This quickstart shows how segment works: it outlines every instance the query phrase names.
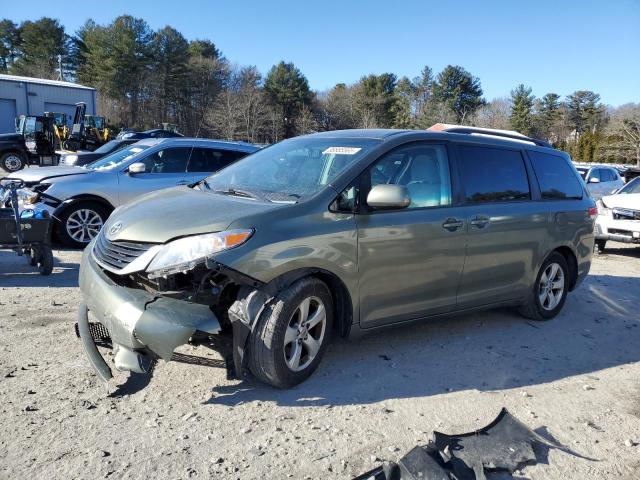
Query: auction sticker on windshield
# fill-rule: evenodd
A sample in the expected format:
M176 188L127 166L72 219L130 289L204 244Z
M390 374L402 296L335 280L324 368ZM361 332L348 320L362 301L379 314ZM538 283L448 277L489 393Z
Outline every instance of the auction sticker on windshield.
M353 155L359 152L362 149L358 147L343 147L337 146L339 147L330 147L322 151L323 155L330 154Z

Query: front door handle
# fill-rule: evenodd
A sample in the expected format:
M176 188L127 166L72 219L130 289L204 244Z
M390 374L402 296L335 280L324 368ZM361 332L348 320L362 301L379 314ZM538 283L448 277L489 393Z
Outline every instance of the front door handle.
M464 221L456 218L451 217L451 218L446 219L442 226L445 229L452 232L455 231L464 226Z
M476 215L476 216L470 219L470 225L475 227L479 229L484 228L488 225L489 225L490 221L489 217L482 215Z

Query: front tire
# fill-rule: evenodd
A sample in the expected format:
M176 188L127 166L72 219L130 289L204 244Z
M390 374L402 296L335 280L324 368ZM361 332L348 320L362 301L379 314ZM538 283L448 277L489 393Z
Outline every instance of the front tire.
M109 215L108 209L98 203L81 201L68 207L60 216L57 228L58 235L62 243L66 246L74 248L84 248L97 235L107 219Z
M596 251L599 255L600 254L604 253L607 241L608 240L596 240L595 243Z
M561 310L565 302L568 291L570 278L568 265L565 258L559 252L552 252L543 263L539 271L533 286L527 303L518 310L525 317L534 320L540 321L549 320L555 317Z
M0 167L7 172L12 173L20 170L25 167L26 163L24 159L20 154L13 152L9 152L0 156Z
M331 294L325 283L313 277L308 277L299 280L279 293L266 307L258 319L250 338L249 363L250 370L259 380L279 388L288 388L303 382L316 370L328 345L333 326L333 302Z

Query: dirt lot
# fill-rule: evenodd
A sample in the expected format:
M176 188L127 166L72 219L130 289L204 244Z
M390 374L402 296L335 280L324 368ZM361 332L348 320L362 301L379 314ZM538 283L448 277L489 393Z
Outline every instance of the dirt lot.
M77 284L79 251L56 251L57 268L49 278L34 274L24 260L8 252L0 252L0 472L0 478L80 479L85 478L349 478L385 460L395 460L417 443L425 443L432 429L453 433L476 429L491 421L503 405L533 429L560 442L584 458L557 451L542 452L543 463L523 469L515 478L546 479L640 479L640 257L640 250L612 244L613 250L596 258L588 280L569 297L562 315L548 323L530 323L508 310L488 312L392 331L355 342L335 341L318 372L309 381L290 391L279 391L251 381L228 381L222 369L178 363L160 363L149 382L120 374L110 392L96 379L73 332L74 311L79 299ZM188 347L183 353L206 354Z

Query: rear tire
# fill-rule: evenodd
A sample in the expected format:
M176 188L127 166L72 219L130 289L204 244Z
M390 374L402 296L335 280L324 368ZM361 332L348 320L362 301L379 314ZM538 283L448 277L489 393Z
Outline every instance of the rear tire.
M58 236L61 242L66 246L74 248L84 248L98 233L109 216L109 211L102 205L96 202L86 201L81 201L70 206L60 215L57 230Z
M569 272L569 268L565 258L559 252L553 252L545 260L540 268L533 286L532 286L528 302L519 309L519 313L527 318L538 321L543 321L552 319L559 313L565 303L570 281Z
M39 257L38 255L37 263L38 269L40 274L46 276L51 274L53 269L53 255L51 247L48 245L43 245L38 248Z
M0 155L0 167L5 171L11 173L18 171L25 167L26 163L25 159L19 154L14 152L8 152Z
M313 277L308 277L299 280L279 293L266 307L258 319L249 341L249 367L254 376L266 383L279 388L288 388L303 382L316 370L328 345L333 323L333 302L331 294L325 283Z

